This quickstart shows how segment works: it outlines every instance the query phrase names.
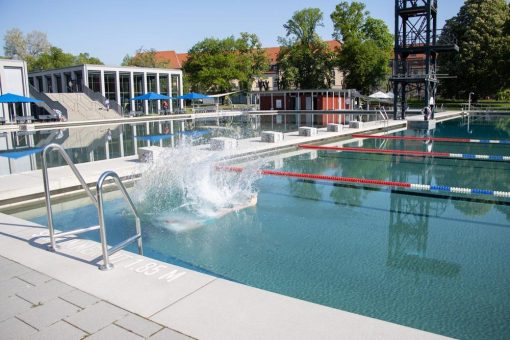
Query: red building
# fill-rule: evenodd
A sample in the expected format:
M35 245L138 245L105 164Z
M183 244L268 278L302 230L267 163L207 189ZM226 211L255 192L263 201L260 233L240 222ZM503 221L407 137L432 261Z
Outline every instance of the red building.
M292 111L296 111L305 117L300 120L305 120L307 115L312 114L315 116L314 123L318 125L325 125L328 123L344 123L340 117L345 117L339 113L327 113L324 111L337 111L354 109L360 95L357 91L351 90L319 89L321 90L293 90L271 91L256 91L250 93L251 102L259 105L260 110L273 110L288 114Z

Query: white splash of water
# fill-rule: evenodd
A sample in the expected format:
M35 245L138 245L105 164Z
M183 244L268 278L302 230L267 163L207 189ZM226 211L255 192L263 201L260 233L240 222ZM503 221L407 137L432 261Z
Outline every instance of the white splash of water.
M230 211L235 211L242 207L255 205L257 192L254 187L254 182L261 176L257 170L259 166L258 162L253 163L242 172L238 173L219 170L216 165L230 156L230 151L211 151L203 145L194 145L190 141L179 144L176 148L165 148L157 160L143 165L142 177L135 185L133 192L133 197L141 206L144 213L153 215L157 219L168 223L195 224L196 220L204 220L221 216Z

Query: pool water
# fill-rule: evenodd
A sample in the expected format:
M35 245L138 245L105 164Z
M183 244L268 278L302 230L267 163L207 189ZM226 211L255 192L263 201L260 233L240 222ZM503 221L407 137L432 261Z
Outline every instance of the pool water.
M485 196L421 192L408 190L328 183L267 176L257 180L258 202L256 206L218 218L205 221L202 227L183 232L175 232L156 222L153 215L145 215L142 222L145 255L205 272L256 287L320 304L456 338L485 339L509 339L510 332L510 200ZM441 159L355 153L304 150L290 155L282 154L267 163L268 167L288 171L495 190L510 191L510 162ZM441 123L432 135L439 137L509 139L508 133L489 123L471 124L468 131L463 120ZM111 239L112 245L129 235L133 222L122 200L112 200L107 203L107 223L109 230L120 230ZM486 145L433 142L432 151L510 155L510 145ZM96 223L94 206L85 206L55 214L55 224L61 229L71 221L80 221L85 226ZM413 141L385 141L368 139L362 142L362 147L413 150L428 150L429 144ZM424 135L418 131L403 131L396 135ZM45 225L45 215L31 219ZM348 144L359 146L360 142Z

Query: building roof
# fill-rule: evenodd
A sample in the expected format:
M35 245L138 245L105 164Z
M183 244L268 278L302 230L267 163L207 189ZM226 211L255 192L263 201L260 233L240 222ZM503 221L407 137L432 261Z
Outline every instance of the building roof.
M167 61L169 65L167 66L170 68L182 69L183 64L184 62L187 58L187 53L178 54L173 50L170 50L166 51L157 51L155 54L155 58L159 61Z
M167 51L156 51L156 59L163 61L168 61L170 68L174 68L181 69L188 58L188 53L177 53L171 49ZM277 63L277 58L280 51L280 47L268 47L263 49L265 50L270 62L270 65L273 65ZM334 40L324 41L327 43L330 50L333 51L337 50L341 45L338 41Z

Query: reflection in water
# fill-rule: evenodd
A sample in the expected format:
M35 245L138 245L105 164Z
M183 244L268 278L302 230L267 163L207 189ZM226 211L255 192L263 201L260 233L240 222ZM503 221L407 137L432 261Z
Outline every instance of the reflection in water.
M414 272L418 274L422 273L448 277L453 277L459 275L460 269L460 265L452 262L427 257L427 246L429 234L429 216L433 210L442 210L442 208L431 209L431 205L438 205L437 201L426 200L418 196L400 195L392 194L390 198L391 202L387 262L387 266Z
M403 195L391 194L390 199L390 212L387 266L414 272L418 274L422 273L448 277L459 276L460 265L456 263L427 257L427 246L429 234L429 216L433 213L437 217L443 213L447 204L447 200L429 200L417 195ZM423 165L419 172L407 171L398 171L400 158L394 157L390 165L392 181L409 182L411 178L414 183L425 184L431 184L434 172L434 163L432 158L424 158ZM427 146L433 146L430 140ZM402 150L405 145L400 145Z

